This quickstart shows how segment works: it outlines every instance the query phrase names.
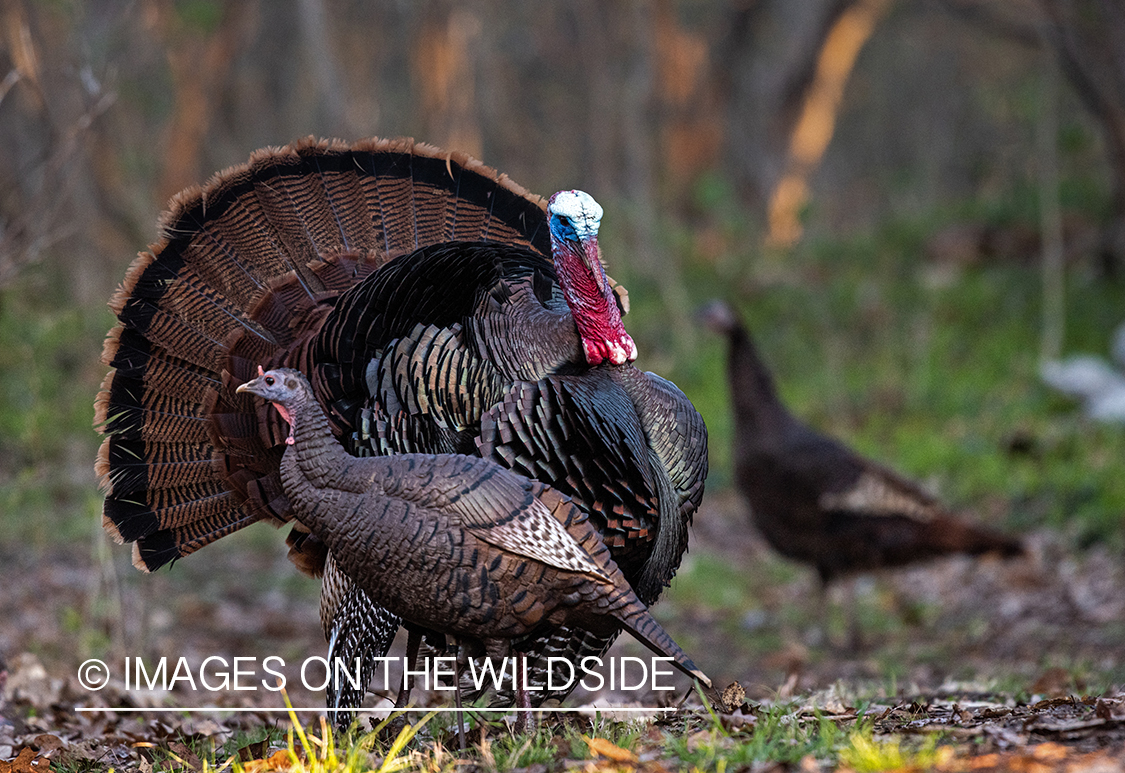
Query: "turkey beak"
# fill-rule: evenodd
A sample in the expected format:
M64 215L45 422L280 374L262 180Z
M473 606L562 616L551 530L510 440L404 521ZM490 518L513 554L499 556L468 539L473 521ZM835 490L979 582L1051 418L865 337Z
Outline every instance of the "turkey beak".
M260 364L258 367L258 373L257 377L236 387L235 392L237 393L252 392L249 385L253 384L256 379L264 376L264 369Z
M582 260L593 276L599 291L604 295L607 291L607 282L604 269L600 257L600 248L596 236L580 240L578 251Z

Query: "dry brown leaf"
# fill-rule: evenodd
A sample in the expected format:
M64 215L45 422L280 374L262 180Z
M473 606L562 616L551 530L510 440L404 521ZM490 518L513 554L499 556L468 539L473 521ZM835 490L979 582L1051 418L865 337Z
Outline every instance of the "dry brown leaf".
M709 729L700 729L689 733L686 741L688 750L693 752L713 742L715 735L713 730Z
M248 762L254 760L260 759L262 754L264 754L268 747L268 740L264 739L258 742L249 744L239 749L237 753L240 762Z
M736 732L745 728L751 728L755 726L757 722L757 717L753 714L740 711L735 712L719 714L719 719L724 729Z
M991 754L979 755L968 760L968 766L969 770L983 770L998 767L1001 761L1001 756L996 753L989 753Z
M50 756L56 751L64 747L65 743L58 736L48 733L37 735L31 742L31 746L41 754L46 756Z
M266 759L257 759L244 762L242 766L245 773L267 773L270 771L288 771L292 765L292 760L287 750L283 749L275 752Z
M1104 751L1093 752L1081 754L1062 744L1046 742L1019 751L1000 753L991 753L970 758L962 761L959 767L971 771L1011 771L1017 773L1118 773L1123 769L1122 758L1115 757Z
M592 754L600 755L615 762L631 763L635 763L639 760L634 753L628 750L619 747L606 739L600 738L593 738L583 735L582 738L588 746Z
M1121 700L1107 700L1098 698L1095 703L1095 715L1099 718L1105 720L1112 720L1125 718L1125 708Z
M1031 692L1045 695L1051 698L1060 698L1068 695L1071 682L1071 675L1067 670L1060 667L1052 667L1043 672L1031 686Z
M49 759L43 756L36 756L35 752L29 747L24 747L19 753L16 758L10 761L0 761L0 773L46 773L51 770Z
M175 758L187 766L196 771L202 770L203 765L201 760L192 750L182 743L177 741L173 741L168 744L168 748Z
M272 768L278 770L289 770L292 766L292 758L287 750L277 750L267 759Z
M1107 751L1098 751L1079 755L1070 759L1066 766L1066 773L1117 773L1125 768L1125 760L1112 757Z
M1032 747L1031 753L1034 758L1039 760L1054 761L1060 761L1066 758L1069 752L1067 748L1061 744L1050 742Z

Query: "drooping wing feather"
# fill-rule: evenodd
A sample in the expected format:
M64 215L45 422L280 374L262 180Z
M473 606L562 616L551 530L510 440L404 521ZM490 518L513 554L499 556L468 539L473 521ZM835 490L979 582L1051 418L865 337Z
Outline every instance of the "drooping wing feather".
M656 518L655 489L644 435L629 396L615 384L607 369L596 368L581 376L553 376L534 383L518 382L482 419L478 445L480 454L530 478L548 481L558 490L581 502L628 578L633 581L650 552L648 543L655 535Z
M480 539L508 552L566 571L587 573L605 579L605 573L578 544L567 530L535 496L533 482L514 474L485 459L457 455L437 456L416 454L363 460L364 466L356 471L370 469L378 487L384 494L412 504L440 511L458 525L469 530Z

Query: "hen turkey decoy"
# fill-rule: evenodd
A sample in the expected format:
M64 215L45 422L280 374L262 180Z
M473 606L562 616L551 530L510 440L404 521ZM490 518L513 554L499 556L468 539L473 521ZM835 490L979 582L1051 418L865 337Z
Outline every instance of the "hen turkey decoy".
M276 412L234 391L263 365L293 367L308 376L333 433L353 455L462 453L486 458L572 498L601 535L621 571L644 604L654 603L679 565L707 472L706 430L699 415L675 385L630 365L637 350L620 322L628 297L605 276L596 239L600 208L586 193L562 192L547 203L472 158L403 140L371 140L352 144L310 141L268 150L176 197L162 220L163 239L135 261L111 304L119 321L107 338L103 359L111 368L98 399L96 421L106 435L96 464L106 491L103 524L116 539L134 543L134 565L150 572L258 520L281 524L293 516L278 473L288 431ZM298 524L290 533L291 557L304 572L323 575L321 614L332 657L382 656L399 624L340 572L322 542ZM527 646L532 681L546 683L545 659L601 654L613 637L565 625ZM329 708L354 708L365 691L347 684L329 687Z
M1082 401L1084 414L1097 421L1111 423L1125 423L1125 324L1121 324L1114 330L1109 359L1100 356L1089 354L1070 356L1060 360L1051 360L1040 363L1040 377L1048 386L1071 397Z
M266 372L236 389L271 401L291 428L280 469L282 486L295 517L324 541L338 567L377 604L419 628L482 643L488 656L503 657L531 633L567 624L608 637L623 626L656 654L671 658L684 673L710 687L710 682L651 616L611 558L608 549L580 509L545 485L504 469L490 460L456 454L438 455L416 454L360 458L348 454L334 437L306 378L297 371L283 368Z
M728 374L735 428L734 455L736 486L749 502L754 524L772 547L786 557L814 565L824 585L841 575L906 564L952 553L1016 555L1023 551L1018 540L955 518L940 502L913 482L860 455L834 439L819 433L794 417L779 399L772 375L760 357L746 327L731 308L721 301L713 301L699 313L706 325L725 336L729 345Z

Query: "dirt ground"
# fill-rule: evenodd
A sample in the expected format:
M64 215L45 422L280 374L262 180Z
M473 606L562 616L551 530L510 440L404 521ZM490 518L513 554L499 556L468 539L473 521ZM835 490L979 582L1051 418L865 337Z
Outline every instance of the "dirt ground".
M721 624L708 626L722 643L710 651L727 654L730 662L719 664L739 678L775 687L780 676L799 675L794 690L820 689L839 680L885 680L889 671L898 675L899 686L933 689L947 681L1001 679L1029 691L1043 677L1046 692L1066 687L1082 689L1125 685L1125 558L1100 547L1077 553L1060 534L1046 530L1025 535L1026 558L1012 559L953 557L872 577L864 576L830 589L824 600L813 571L799 567L790 581L759 584L759 607L748 612L737 627ZM743 504L732 494L719 492L696 523L692 550L718 557L725 565L742 567L749 573L755 565L797 567L776 558L751 528ZM847 633L817 637L823 615L833 616L840 628L850 606L859 619L862 647L839 646ZM764 628L777 632L782 645L754 659L747 658L746 633ZM1053 686L1065 673L1083 683ZM676 614L691 617L693 610L676 607Z
M923 734L941 730L982 752L1013 753L1050 742L1074 754L1125 749L1125 559L1100 548L1077 554L1054 532L1030 534L1027 557L1010 561L955 558L851 583L823 598L812 571L775 559L749 526L739 499L719 491L697 515L690 555L671 591L656 608L657 617L717 683L740 682L750 706L735 714L752 723L753 705L793 701L797 711L849 718L860 704L879 732ZM292 669L311 655L324 655L315 582L298 576L285 558L281 534L265 533L224 540L156 575L145 576L130 567L128 549L101 540L35 555L0 547L0 653L9 668L0 709L0 767L28 746L36 755L58 753L121 770L140 765L136 742L191 738L286 720L282 713L172 715L77 713L75 706L210 706L282 708L281 695L267 691L154 690L123 689L124 658L142 656L150 663L162 656L198 663L208 656L252 658L252 684L263 678L261 660L270 655L284 659L289 699L298 707L322 706L324 693L304 690ZM90 656L103 659L115 676L106 689L92 692L79 684L79 667ZM614 705L637 697L605 693L572 695L568 705ZM859 643L849 640L851 615L859 619ZM614 651L639 654L633 642L620 642Z

